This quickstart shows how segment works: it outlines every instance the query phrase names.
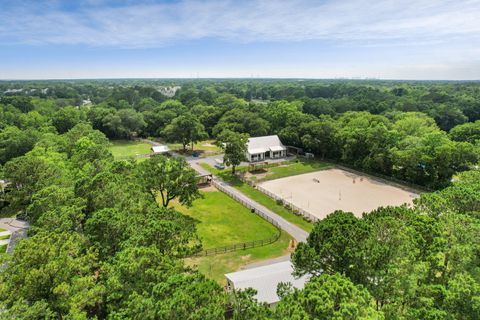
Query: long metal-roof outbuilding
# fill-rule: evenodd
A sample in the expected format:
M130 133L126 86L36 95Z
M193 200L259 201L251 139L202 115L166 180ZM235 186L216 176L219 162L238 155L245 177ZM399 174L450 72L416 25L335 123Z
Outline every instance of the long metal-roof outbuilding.
M273 304L281 301L277 294L277 287L280 282L290 282L295 288L302 289L310 277L308 275L296 278L292 275L293 271L293 267L290 261L281 262L231 273L225 274L230 287L234 289L241 289L252 288L257 291L255 298L260 302L265 302L269 304Z

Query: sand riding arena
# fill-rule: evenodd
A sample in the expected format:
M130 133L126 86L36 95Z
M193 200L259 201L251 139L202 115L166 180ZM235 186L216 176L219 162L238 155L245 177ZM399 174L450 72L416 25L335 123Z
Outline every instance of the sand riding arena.
M413 199L418 197L418 193L409 189L369 176L335 168L311 173L292 176L264 182L259 185L259 189L276 199L282 199L284 203L288 203L299 209L318 219L322 219L335 210L341 210L354 213L357 217L361 217L363 212L368 212L382 206L396 206L404 204L412 204Z

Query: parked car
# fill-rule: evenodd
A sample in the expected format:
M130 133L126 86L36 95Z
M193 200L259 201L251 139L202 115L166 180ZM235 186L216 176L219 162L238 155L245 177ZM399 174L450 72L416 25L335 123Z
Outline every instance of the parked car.
M215 159L215 163L214 167L218 169L223 169L221 170L225 169L225 165L224 164L223 159Z

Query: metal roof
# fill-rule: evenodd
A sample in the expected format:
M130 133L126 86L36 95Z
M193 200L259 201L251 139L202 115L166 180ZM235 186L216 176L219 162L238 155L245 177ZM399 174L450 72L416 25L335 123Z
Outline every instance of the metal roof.
M309 279L309 276L304 276L297 279L292 275L293 271L293 267L290 261L281 262L259 267L226 274L225 276L233 286L234 289L241 289L252 288L257 291L255 298L260 302L264 302L271 304L280 301L280 299L277 294L277 287L280 282L290 282L293 286L293 287L301 289Z
M250 154L259 154L264 153L270 150L267 148L260 148L250 149L249 147L248 152Z
M268 136L256 137L249 138L247 143L248 153L253 154L266 152L274 148L282 148L274 151L286 150L286 149L282 143L277 135L272 135Z
M156 146L152 146L152 148L151 148L154 153L165 153L169 151L169 150L168 146L164 145L160 145Z
M268 149L271 149L269 150L273 152L278 151L282 151L287 149L283 146L273 146Z

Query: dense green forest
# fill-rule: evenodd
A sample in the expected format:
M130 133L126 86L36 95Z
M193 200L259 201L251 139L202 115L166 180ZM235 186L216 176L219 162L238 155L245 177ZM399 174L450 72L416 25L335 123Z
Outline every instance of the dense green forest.
M0 318L13 319L221 319L228 317L245 319L480 319L480 172L478 168L480 153L480 83L298 80L173 80L103 80L0 82L0 176L11 184L2 214L25 213L32 223L28 238L19 243L11 256L1 255L5 263L0 275ZM323 158L423 186L437 191L422 194L413 207L382 207L359 219L350 213L337 211L316 224L306 243L301 243L293 255L295 273L315 275L302 291L285 285L278 288L282 301L273 310L255 302L250 291L227 295L219 285L183 263L183 257L201 249L194 221L170 208L168 202L158 205L152 189L187 204L199 196L195 186L195 177L182 158L151 158L143 162L115 161L109 150L109 139L130 139L136 137L153 137L188 145L201 139L222 137L233 132L254 136L277 133L286 145L296 146ZM151 176L163 176L164 182Z
M0 126L2 130L0 142L0 164L31 150L44 132L64 133L79 123L86 121L112 139L128 139L134 136L159 137L185 144L210 136L214 139L226 129L254 136L277 133L285 144L300 147L321 157L352 165L360 169L380 173L431 188L445 187L454 172L465 170L477 161L479 148L475 144L480 134L480 87L479 83L357 81L269 80L109 80L63 82L52 81L34 82L0 82Z

